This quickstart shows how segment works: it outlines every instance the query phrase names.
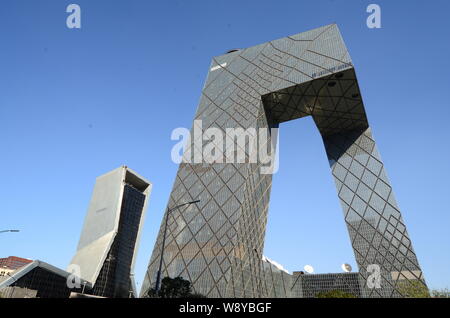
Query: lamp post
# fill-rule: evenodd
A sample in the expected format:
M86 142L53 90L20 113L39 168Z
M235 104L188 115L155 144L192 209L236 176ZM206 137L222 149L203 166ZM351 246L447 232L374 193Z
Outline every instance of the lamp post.
M14 285L17 281L16 278L12 276L11 276L9 272L7 272L6 275L13 279L14 282L13 283ZM9 298L13 298L13 297L15 290L15 286L13 286L11 290L11 292Z
M21 230L11 229L9 230L1 230L0 233L11 232L18 232Z
M256 248L254 248L254 251L257 257L257 259L259 266L259 281L257 287L258 292L259 294L259 298L262 298L261 285L262 281L261 276L261 274L262 258L258 252Z
M169 209L169 207L168 206L165 218L165 225L164 229L162 245L161 252L159 268L157 273L157 277L155 287L155 291L157 295L159 293L160 285L161 274L162 268L163 256L165 245L166 234L168 222L168 217L171 212L183 206L192 204L200 202L200 200L194 200L196 201L192 201L181 204Z

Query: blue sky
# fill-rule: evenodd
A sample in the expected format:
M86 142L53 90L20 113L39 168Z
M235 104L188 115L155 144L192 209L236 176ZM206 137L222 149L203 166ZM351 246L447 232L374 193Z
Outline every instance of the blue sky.
M431 288L450 288L450 268L449 115L450 28L448 21L450 6L448 1L264 1L98 1L77 0L39 1L5 0L0 4L0 165L2 169L0 188L0 229L19 228L22 232L0 234L0 257L12 255L42 260L64 269L74 254L96 177L125 163L154 183L136 266L136 279L140 287L178 166L171 161L170 152L175 142L170 140L172 129L179 127L190 127L211 58L233 48L244 48L335 22L339 27L353 59L369 120L426 279ZM280 169L274 179L265 248L265 254L291 271L301 270L305 264L312 264L318 272L340 272L340 263L347 262L356 266L322 142L310 117L280 125ZM82 28L78 30L66 28L66 5L78 3L82 11ZM382 29L368 29L366 7L373 2L381 6Z

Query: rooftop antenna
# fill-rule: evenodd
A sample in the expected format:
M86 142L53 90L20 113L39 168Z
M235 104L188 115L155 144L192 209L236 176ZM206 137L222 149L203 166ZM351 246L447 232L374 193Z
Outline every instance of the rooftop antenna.
M305 272L309 274L312 274L314 272L314 268L310 265L305 265L304 268Z
M346 263L345 263L341 265L341 269L345 272L347 272L347 273L352 271L352 269L351 265L350 265Z

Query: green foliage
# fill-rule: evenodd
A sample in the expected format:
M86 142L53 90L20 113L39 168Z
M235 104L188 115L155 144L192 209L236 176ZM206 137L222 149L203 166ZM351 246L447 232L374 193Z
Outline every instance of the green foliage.
M186 280L181 277L172 278L166 277L162 279L159 293L156 293L155 289L150 289L147 294L147 297L152 298L205 298L205 296L198 293L193 293L191 283L187 280Z
M404 297L409 298L429 298L430 296L429 290L423 282L419 280L405 280L407 279L398 281L397 285L397 289Z
M436 298L450 298L450 291L447 287L446 289L436 290L432 290L431 293L431 297Z
M350 293L345 292L340 290L331 290L329 291L319 292L316 296L316 298L357 298L356 296Z

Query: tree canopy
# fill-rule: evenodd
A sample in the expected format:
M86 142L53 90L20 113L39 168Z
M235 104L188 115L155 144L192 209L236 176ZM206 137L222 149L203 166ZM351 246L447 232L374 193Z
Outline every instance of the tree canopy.
M316 296L316 298L357 298L356 296L350 293L345 292L340 290L329 290L331 291L327 291L319 292Z
M147 297L154 298L205 298L205 296L197 293L193 293L192 288L191 282L180 277L172 278L166 277L162 279L160 289L158 293L154 289L150 289L148 293L147 292Z

